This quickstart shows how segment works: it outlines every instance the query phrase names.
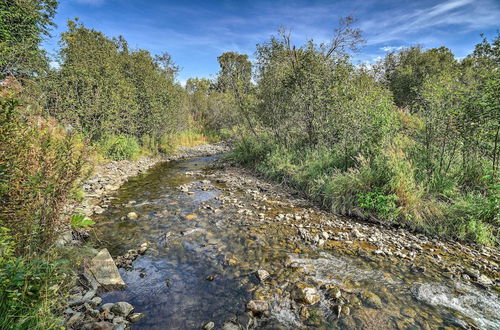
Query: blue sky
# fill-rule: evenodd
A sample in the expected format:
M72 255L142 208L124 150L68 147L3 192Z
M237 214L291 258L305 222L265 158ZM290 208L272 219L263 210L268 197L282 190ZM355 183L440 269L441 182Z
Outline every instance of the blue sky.
M468 54L481 39L479 34L483 33L492 39L500 28L500 0L444 0L440 1L422 0L407 1L399 0L281 1L265 0L243 1L225 1L97 0L61 0L55 21L58 26L53 32L53 37L45 42L44 47L52 54L56 53L60 33L65 30L67 19L78 17L88 27L99 30L110 36L124 35L131 47L147 49L155 55L167 50L182 69L178 78L182 82L191 77L213 77L218 70L217 56L226 51L235 51L248 54L252 57L256 44L264 42L282 26L291 30L293 43L302 44L305 40L312 39L318 42L325 42L330 38L340 16L353 15L358 19L357 26L362 29L367 43L354 58L355 63L369 63L384 55L386 51L400 47L419 44L429 48L444 45L450 48L459 58Z

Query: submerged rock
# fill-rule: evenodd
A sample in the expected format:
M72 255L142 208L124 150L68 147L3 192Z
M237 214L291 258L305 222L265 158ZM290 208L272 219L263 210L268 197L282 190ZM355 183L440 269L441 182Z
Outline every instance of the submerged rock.
M131 212L127 214L127 219L130 220L137 220L139 216L138 215L136 212Z
M382 302L380 298L380 297L373 293L368 291L364 291L366 292L363 292L362 297L364 301L365 304L369 307L377 309L381 309L383 306Z
M248 302L246 306L248 310L249 310L255 315L259 314L267 310L268 310L269 306L267 302L268 301L260 300L252 300Z
M257 276L260 281L260 282L264 282L266 279L270 277L270 273L263 269L259 269L257 272Z
M215 327L215 323L211 321L209 322L207 322L203 327L204 330L211 330Z

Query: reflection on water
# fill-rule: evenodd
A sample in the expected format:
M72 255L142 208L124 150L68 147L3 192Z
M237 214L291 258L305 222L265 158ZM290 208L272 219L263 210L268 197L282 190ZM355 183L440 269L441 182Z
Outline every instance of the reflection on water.
M262 267L272 274L271 285L279 286L306 277L316 283L335 283L351 293L351 305L366 289L380 297L383 307L377 310L367 308L353 313L341 321L331 320L321 325L336 328L375 328L379 321L386 328L434 328L440 326L461 327L473 322L483 328L500 329L500 308L497 295L443 279L438 283L428 278L410 273L406 267L325 252L288 238L295 234L291 227L276 223L240 221L237 212L221 204L218 198L229 192L223 190L224 185L209 181L202 175L189 175L185 173L204 171L217 156L162 164L131 180L120 189L110 208L97 218L100 243L116 256L147 241L153 244L145 255L135 261L131 271L119 270L127 284L126 290L108 293L103 296L104 302L128 301L134 305L137 312L145 312L148 316L133 325L134 329L199 329L205 322L214 321L218 327L235 315L243 313L246 302L260 293L254 271ZM271 301L271 309L275 319L288 328L295 328L302 324L288 297L284 295ZM241 200L251 201L251 197L236 191L234 196ZM129 220L125 217L130 211L139 214L138 220ZM328 307L323 301L319 307L327 313ZM177 189L183 185L189 185L189 189ZM284 211L276 207L276 213Z

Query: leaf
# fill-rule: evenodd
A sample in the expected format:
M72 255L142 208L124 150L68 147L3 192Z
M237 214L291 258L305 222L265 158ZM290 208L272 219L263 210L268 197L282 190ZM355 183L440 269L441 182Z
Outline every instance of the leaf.
M71 223L72 227L78 227L87 228L90 226L94 225L95 223L94 221L87 217L83 214L74 214L71 219Z

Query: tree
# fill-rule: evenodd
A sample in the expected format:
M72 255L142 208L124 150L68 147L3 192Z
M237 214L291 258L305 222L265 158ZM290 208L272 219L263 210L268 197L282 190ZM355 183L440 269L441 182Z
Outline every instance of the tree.
M83 132L92 139L98 139L107 134L115 134L122 133L131 134L136 133L132 118L138 109L134 101L134 87L123 75L117 44L99 32L92 29L88 29L78 22L68 21L68 30L61 35L60 70L51 74L51 85L48 89L49 94L48 107L49 113L65 123L69 124Z
M57 0L4 0L0 2L0 78L10 75L18 77L30 77L48 70L48 63L44 51L40 49L40 44L44 35L48 35L50 28L55 25L52 20L55 14L57 6Z
M425 51L419 46L414 46L402 50L396 53L394 52L387 54L382 64L386 83L393 93L396 105L403 107L411 107L416 99L422 85L426 78L444 72L449 72L457 69L458 64L454 57L453 53L446 47L433 48Z
M218 75L217 84L218 90L221 92L234 92L245 93L249 90L251 83L252 64L248 59L248 55L235 53L236 52L225 52L217 58L220 68Z

